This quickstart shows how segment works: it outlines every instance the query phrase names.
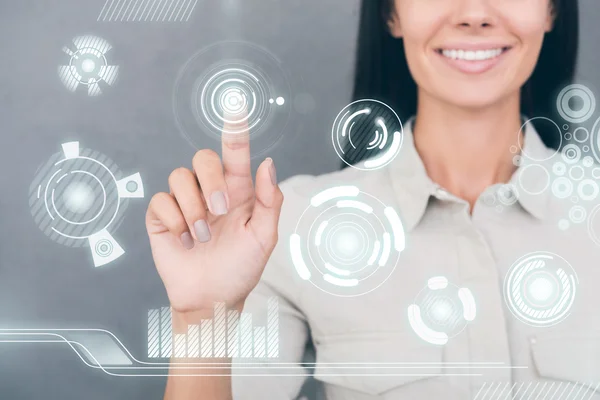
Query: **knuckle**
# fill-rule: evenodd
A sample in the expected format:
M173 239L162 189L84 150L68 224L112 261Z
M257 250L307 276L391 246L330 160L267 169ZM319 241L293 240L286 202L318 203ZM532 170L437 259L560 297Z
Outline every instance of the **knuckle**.
M185 181L185 180L191 173L191 171L186 168L182 167L179 167L172 171L168 179L169 185L173 186Z
M216 160L220 160L219 156L214 150L210 149L202 149L198 151L197 151L193 158L193 164L194 166L199 165L201 165L208 162L212 162Z
M151 198L149 208L158 206L166 204L169 199L167 199L171 196L167 193L165 192L161 192L157 193Z

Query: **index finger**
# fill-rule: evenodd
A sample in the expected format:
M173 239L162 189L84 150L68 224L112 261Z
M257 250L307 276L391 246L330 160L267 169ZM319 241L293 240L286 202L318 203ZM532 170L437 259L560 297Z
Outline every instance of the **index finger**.
M248 115L245 109L236 114L224 112L224 124L222 134L222 154L224 174L230 190L229 181L232 177L236 180L247 180L252 181L251 172L250 147L250 134L248 126Z

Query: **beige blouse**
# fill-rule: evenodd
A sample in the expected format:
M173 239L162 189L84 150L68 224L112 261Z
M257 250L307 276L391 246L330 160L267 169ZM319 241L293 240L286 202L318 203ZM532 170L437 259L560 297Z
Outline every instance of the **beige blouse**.
M235 359L233 386L235 399L295 399L306 377L312 375L323 383L326 396L329 400L414 399L562 399L600 399L600 266L597 260L600 253L600 218L595 218L600 170L572 146L560 153L545 147L531 123L526 123L523 150L511 149L519 166L509 183L491 186L481 195L470 215L468 203L448 193L430 180L415 149L411 129L414 118L405 123L403 143L399 155L388 165L372 172L350 168L319 176L298 175L281 183L285 198L279 229L279 241L260 282L247 301L246 310L260 323L269 297L279 298L279 357L259 360ZM328 188L353 186L375 198L399 213L405 237L397 262L392 253L387 266L393 272L373 277L382 281L366 294L350 297L342 296L346 279L333 286L314 271L308 280L293 261L291 238L296 231L315 195ZM315 347L316 363L301 363L307 342ZM359 293L361 282L346 293ZM435 287L441 276L442 289Z

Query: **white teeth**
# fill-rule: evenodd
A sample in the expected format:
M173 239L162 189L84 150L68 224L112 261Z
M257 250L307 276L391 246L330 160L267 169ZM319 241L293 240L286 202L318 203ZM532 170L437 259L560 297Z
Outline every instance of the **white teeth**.
M503 48L497 48L499 49L481 50L474 51L468 50L443 50L442 54L448 58L466 60L472 61L473 60L480 61L494 58L498 56L503 52Z

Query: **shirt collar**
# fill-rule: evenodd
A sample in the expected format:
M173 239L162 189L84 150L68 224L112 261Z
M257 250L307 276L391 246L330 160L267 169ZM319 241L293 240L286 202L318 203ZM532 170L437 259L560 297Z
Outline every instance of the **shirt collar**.
M412 231L421 220L425 212L431 196L436 196L441 188L428 177L424 164L415 148L412 127L416 116L411 116L403 126L403 140L401 149L394 160L390 163L387 169L391 185L398 203L403 221L404 228L408 232ZM544 190L540 195L523 189L520 182L521 176L526 170L528 179L535 181L550 179L547 170L538 160L548 159L552 151L545 146L528 117L522 116L523 120L527 121L524 125L524 142L519 167L508 182L517 190L518 202L524 210L539 219L545 218L548 205L548 190Z

